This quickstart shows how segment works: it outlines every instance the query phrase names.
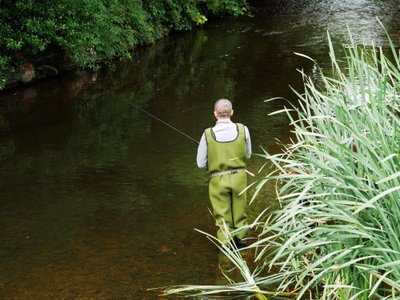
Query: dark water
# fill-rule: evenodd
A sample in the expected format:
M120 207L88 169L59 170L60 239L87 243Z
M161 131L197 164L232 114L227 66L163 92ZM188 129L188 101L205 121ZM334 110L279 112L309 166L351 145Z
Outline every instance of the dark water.
M193 228L214 232L214 222L208 211L207 176L195 166L196 144L135 108L134 104L172 124L194 138L199 139L203 129L213 124L212 105L217 98L226 97L233 101L235 112L234 120L245 123L251 131L254 151L261 152L261 146L272 152L279 150L275 137L285 142L291 137L284 115L267 116L283 106L283 102L264 103L265 99L278 96L295 99L288 85L301 90L301 78L297 69L313 74L316 69L313 63L293 54L299 52L311 56L324 68L330 68L327 53L326 30L331 32L335 45L346 43L346 23L352 28L355 39L361 42L386 45L383 30L374 18L379 17L397 44L399 37L399 5L389 2L347 1L266 1L253 18L227 18L210 22L205 26L186 33L175 34L160 41L155 46L136 50L130 62L118 63L114 69L45 81L19 90L3 93L0 102L0 299L155 299L158 293L148 292L148 288L177 284L212 284L221 281L216 248ZM249 212L253 217L266 206L274 205L273 188L267 186ZM250 161L250 169L256 172L265 161L256 157Z

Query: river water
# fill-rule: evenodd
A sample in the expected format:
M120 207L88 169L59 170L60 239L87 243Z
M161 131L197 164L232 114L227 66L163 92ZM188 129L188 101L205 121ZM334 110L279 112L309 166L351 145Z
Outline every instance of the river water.
M234 121L245 123L250 128L254 152L261 153L262 147L271 152L278 151L277 139L288 143L291 133L284 115L268 116L271 112L281 108L284 102L264 103L265 99L280 96L292 100L296 99L289 86L301 91L302 83L299 69L318 78L315 64L293 53L298 52L314 58L322 68L329 69L326 34L329 29L336 47L347 42L347 23L357 41L387 46L383 30L376 20L377 16L387 28L395 43L399 42L399 5L395 3L363 0L341 1L266 1L258 7L253 17L227 18L212 21L190 32L172 34L150 47L144 47L134 52L132 59L95 73L66 75L0 94L0 299L156 299L157 293L146 289L175 284L212 284L224 282L218 268L218 252L212 244L194 228L213 233L215 229L213 219L208 210L207 175L195 166L197 144L139 110L137 106L166 121L198 140L204 128L213 125L212 105L217 98L226 97L233 101L235 112ZM272 187L266 186L248 212L252 218L265 207L275 205ZM259 157L253 157L248 168L256 173L265 161ZM249 182L262 179L263 171Z

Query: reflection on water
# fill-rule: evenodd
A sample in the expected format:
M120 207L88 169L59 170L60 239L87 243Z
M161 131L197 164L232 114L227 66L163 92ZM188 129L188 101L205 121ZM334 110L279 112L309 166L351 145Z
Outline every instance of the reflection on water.
M377 15L389 29L398 28L398 11L392 4L360 0L353 1L267 1L254 18L229 18L212 22L191 32L178 34L164 39L151 47L138 50L131 61L118 64L111 70L50 80L2 94L0 102L0 299L154 299L156 293L146 292L148 288L174 284L193 283L211 284L224 280L218 269L219 258L213 245L193 228L214 232L214 222L208 211L207 178L195 165L196 144L135 108L137 105L177 127L193 138L199 139L203 129L213 124L212 105L217 98L226 97L234 100L235 120L245 123L250 128L255 151L260 151L260 145L272 152L279 150L275 138L288 141L289 130L285 116L267 116L271 112L282 107L282 102L263 103L265 99L278 96L294 99L289 85L301 89L301 79L296 68L312 73L315 68L313 63L295 55L296 51L314 57L322 66L329 66L326 50L326 29L331 30L336 45L342 44L346 22L351 25L358 40L374 39L376 43L383 43L383 31L374 19ZM261 192L263 197L250 208L250 215L254 215L266 206L273 205L273 189L268 187ZM255 156L250 163L250 169L256 172L264 162Z

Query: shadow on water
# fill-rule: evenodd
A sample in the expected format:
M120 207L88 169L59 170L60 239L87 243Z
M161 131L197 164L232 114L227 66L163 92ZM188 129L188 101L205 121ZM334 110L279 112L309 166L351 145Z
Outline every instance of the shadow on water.
M398 28L398 12L390 4L361 1L309 1L295 2L270 1L252 18L229 18L208 23L205 27L167 37L152 47L136 50L131 61L116 64L113 68L93 74L68 75L2 94L0 101L0 299L154 299L157 294L147 292L148 288L177 284L197 283L208 284L221 283L223 277L219 271L217 250L206 238L195 232L194 227L209 232L215 231L214 222L208 211L207 176L195 166L196 144L135 108L133 103L177 127L195 139L199 139L203 129L213 124L212 105L217 98L226 97L234 100L235 120L244 123L250 128L255 152L260 152L262 146L272 152L279 150L275 137L287 143L290 133L284 115L267 116L283 106L283 102L263 103L265 99L278 96L295 99L288 85L301 89L301 78L295 69L304 69L308 74L316 70L313 63L295 55L298 51L314 58L324 67L329 68L326 52L325 31L330 28L337 44L342 42L346 22L357 25L356 38L369 37L379 43L383 41L383 32L373 18L381 15L389 29ZM267 186L249 212L252 217L266 206L273 205L273 187ZM255 172L264 162L256 157L250 161L250 169Z

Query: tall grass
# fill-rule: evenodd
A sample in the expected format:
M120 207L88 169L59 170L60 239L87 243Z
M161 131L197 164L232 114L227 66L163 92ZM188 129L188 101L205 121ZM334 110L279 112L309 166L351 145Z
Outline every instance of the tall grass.
M351 43L345 50L347 56L344 62L338 61L329 38L333 75L329 77L322 74L322 86L318 87L309 76L303 74L305 93L297 94L300 104L284 110L290 118L297 141L286 147L282 153L275 155L264 154L276 167L276 172L264 180L277 180L279 186L277 198L281 201L283 206L269 222L264 224L264 231L257 244L260 249L256 259L267 266L277 267L283 278L278 290L298 289L298 299L311 291L314 299L371 299L400 298L400 82L399 54L392 44L390 61L380 47L355 45L350 36Z
M277 211L266 222L254 224L262 229L259 239L251 246L256 249L257 277L252 284L241 284L238 290L244 292L255 283L262 293L274 287L275 295L291 296L297 299L400 299L400 88L400 55L390 41L389 60L381 47L356 45L350 36L350 44L345 48L346 57L342 61L336 57L330 39L329 44L332 68L330 77L321 72L321 81L317 84L306 74L302 73L305 93L296 93L299 102L279 112L287 113L294 131L295 141L283 149L282 153L271 155L266 152L262 156L274 165L274 170L262 180L257 190L270 180L277 182L277 200L281 202L281 209ZM214 287L197 287L191 289L199 291L219 290ZM228 287L235 290L238 285Z

